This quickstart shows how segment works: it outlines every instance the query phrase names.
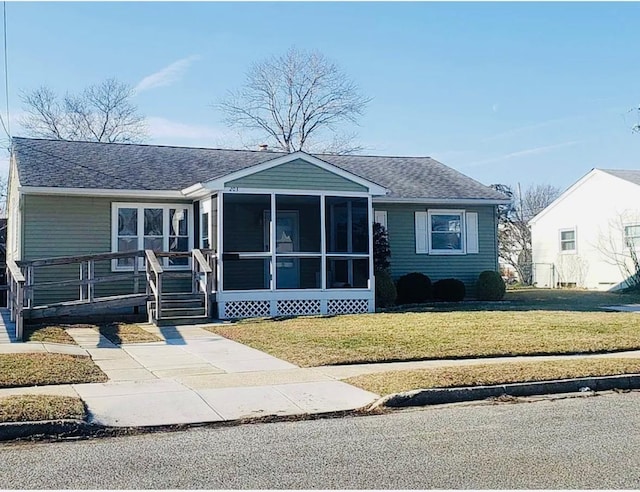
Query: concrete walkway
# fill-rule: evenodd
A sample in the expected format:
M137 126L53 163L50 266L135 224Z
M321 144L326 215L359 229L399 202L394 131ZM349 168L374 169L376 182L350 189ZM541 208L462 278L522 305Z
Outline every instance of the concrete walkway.
M81 397L90 411L92 422L112 426L148 426L223 421L270 415L293 415L330 412L360 408L376 400L378 395L354 387L315 370L302 368L204 330L198 326L159 328L148 325L141 325L162 338L163 342L115 345L91 328L75 328L67 330L79 346L42 343L0 344L0 353L19 352L59 352L90 356L110 379L108 383L97 383L5 389L0 390L0 396L16 394L55 394Z

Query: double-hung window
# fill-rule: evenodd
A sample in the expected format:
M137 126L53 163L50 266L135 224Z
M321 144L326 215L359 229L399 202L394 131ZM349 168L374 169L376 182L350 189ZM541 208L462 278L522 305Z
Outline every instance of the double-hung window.
M632 225L624 225L624 243L627 248L632 248L637 249L640 245L640 224L636 224Z
M560 249L561 253L575 253L576 249L576 232L575 228L573 229L568 229L560 230Z
M176 252L189 252L193 239L193 223L190 216L190 206L179 204L159 204L112 203L112 251L117 252L123 252L150 249L155 251ZM132 270L134 265L134 257L114 259L112 266L114 270ZM189 261L187 257L163 258L164 267L172 267L183 268L188 265Z
M461 210L430 210L423 212L415 212L416 253L420 254L443 255L460 255L472 253L478 253L478 213Z

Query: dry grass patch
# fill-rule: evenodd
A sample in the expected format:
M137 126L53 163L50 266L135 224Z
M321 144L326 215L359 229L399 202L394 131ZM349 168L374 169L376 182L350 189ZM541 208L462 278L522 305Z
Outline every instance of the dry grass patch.
M51 353L20 353L16 354L0 354L0 388L41 385L86 383L97 382L105 382L109 379L89 357Z
M25 342L47 342L65 344L77 345L73 338L64 330L67 328L79 327L76 325L60 324L56 325L40 324L35 325L25 325L23 334Z
M534 311L410 312L336 316L332 317L302 317L284 320L252 320L226 325L219 325L208 328L219 334L302 366L393 361L521 355L588 353L640 349L640 315L633 313L546 311Z
M458 387L501 384L586 377L640 373L640 359L612 358L591 358L589 359L546 361L519 363L517 362L445 367L418 370L396 371L357 376L344 381L377 394L384 395L418 389Z
M162 341L162 339L155 335L145 330L135 323L128 323L115 322L94 327L105 337L115 344L132 343L144 343Z
M14 395L0 398L0 422L18 422L52 420L69 419L85 420L86 416L85 406L80 398L60 396L38 395Z

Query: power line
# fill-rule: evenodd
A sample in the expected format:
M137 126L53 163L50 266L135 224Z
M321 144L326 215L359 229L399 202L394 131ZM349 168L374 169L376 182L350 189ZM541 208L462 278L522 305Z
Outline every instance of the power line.
M8 54L7 45L6 12L6 1L3 1L3 20L4 42L4 60L5 90L7 113L7 124L5 124L5 120L0 113L0 123L4 131L8 137L11 142L11 135L9 130L7 126L9 117L8 82L8 67L7 52Z
M4 59L5 81L6 112L7 132L10 139L11 137L10 121L9 104L9 92L8 61L8 54L7 31L6 2L6 1L3 1L3 20L4 42Z

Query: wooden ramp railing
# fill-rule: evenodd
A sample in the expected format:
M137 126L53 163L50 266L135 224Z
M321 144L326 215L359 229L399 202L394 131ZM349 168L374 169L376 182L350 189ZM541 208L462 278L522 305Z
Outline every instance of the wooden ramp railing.
M189 252L154 252L150 250L144 250L37 259L25 261L7 261L8 295L8 304L11 314L11 320L16 322L16 337L22 339L23 319L62 316L70 314L90 314L104 308L112 309L134 306L144 306L148 300L155 300L157 312L156 319L162 319L163 278L169 276L173 278L191 278L189 289L193 294L201 292L205 295L205 310L207 317L211 316L211 304L212 296L215 291L215 254L210 250L196 250ZM78 286L78 294L76 298L47 304L35 304L34 291L71 286ZM49 280L39 281L36 276L43 268L75 264L79 270L77 279ZM124 292L117 295L97 296L96 285L128 281L129 287ZM113 272L110 266L101 273L96 272L96 262L117 262L124 259L133 268L129 271ZM141 293L140 278L145 282L145 288ZM184 266L185 270L175 270L172 266Z

